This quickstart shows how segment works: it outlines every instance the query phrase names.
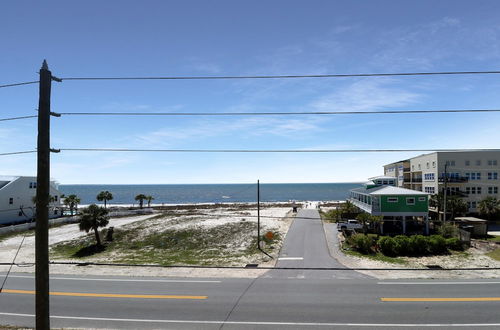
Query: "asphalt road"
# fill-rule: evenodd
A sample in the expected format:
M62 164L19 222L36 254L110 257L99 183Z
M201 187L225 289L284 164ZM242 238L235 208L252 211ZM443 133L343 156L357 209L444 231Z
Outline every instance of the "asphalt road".
M453 327L491 329L500 329L500 280L439 281L423 280L378 281L350 270L328 271L309 271L273 270L256 279L228 279L121 277L55 275L50 278L52 327L162 329L320 329L415 328L441 328ZM280 266L292 267L301 266L310 267L341 266L329 256L320 221L312 219L297 219L292 226L286 239L279 262ZM8 280L4 292L0 293L0 324L12 324L29 327L34 325L34 277L28 274L12 274ZM303 209L298 216L314 218L317 212Z

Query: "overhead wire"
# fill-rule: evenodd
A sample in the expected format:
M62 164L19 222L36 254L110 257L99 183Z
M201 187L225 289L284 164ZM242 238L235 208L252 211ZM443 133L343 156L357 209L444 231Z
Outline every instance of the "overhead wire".
M142 77L138 76L134 77L65 77L59 79L64 80L83 81L88 80L213 80L236 79L289 79L312 78L336 78L359 77L379 77L402 76L418 76L441 75L462 75L485 74L500 74L500 71L493 70L491 71L452 71L430 72L418 72L396 73L369 73L347 74L316 74L294 75L252 75L230 76L146 76Z
M3 121L10 121L24 119L32 118L36 118L39 116L35 115L32 115L28 116L13 117L7 118L0 118L0 122Z
M500 151L500 149L421 149L141 149L119 148L60 148L59 151L75 151L79 152L83 151L92 152L169 152L176 153L174 152L183 153L364 153L387 152L446 152L469 151Z
M0 153L0 156L4 156L13 155L22 154L35 153L38 151L34 150L29 150L31 151L18 151L14 152Z
M58 115L75 116L267 116L296 115L360 115L383 114L415 114L438 113L463 113L486 112L500 112L500 109L439 109L435 110L401 110L359 111L319 111L283 112L59 112Z
M39 83L39 81L28 81L30 82L26 82L16 83L0 85L0 88L12 87L17 86L33 84Z

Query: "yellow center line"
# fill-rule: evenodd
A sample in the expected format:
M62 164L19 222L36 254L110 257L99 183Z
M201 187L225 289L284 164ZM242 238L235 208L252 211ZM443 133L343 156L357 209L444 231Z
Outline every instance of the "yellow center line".
M500 301L500 297L462 297L458 298L380 298L381 301L392 302L467 302L490 301Z
M207 299L209 296L202 296L180 295L146 295L124 294L119 294L97 293L88 293L66 292L49 292L50 295L55 296L62 296L85 297L91 297L114 298L123 298L146 299L185 299L200 300ZM35 294L35 291L27 290L19 290L3 289L2 291L3 293L24 294Z

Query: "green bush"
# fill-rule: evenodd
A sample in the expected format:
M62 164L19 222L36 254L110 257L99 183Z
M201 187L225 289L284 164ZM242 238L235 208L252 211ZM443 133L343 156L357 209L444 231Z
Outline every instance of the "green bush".
M463 246L461 242L458 238L453 237L451 238L447 238L446 241L446 247L451 250L460 251L464 250L463 249Z
M412 248L410 244L410 238L404 235L399 235L394 237L395 245L395 251L396 255L400 255L407 256L412 255Z
M351 236L350 241L351 245L359 252L364 254L368 254L372 252L372 248L373 242L372 238L366 235L362 234L356 234Z
M458 229L456 226L449 223L448 223L441 225L438 229L438 233L444 237L445 238L457 237L458 235Z
M381 252L385 255L388 256L395 256L397 255L396 250L396 241L392 237L384 236L386 237L381 237L377 242Z
M410 236L409 241L410 250L412 251L412 255L426 255L428 252L428 238L422 235L412 235L414 236Z
M428 238L428 250L430 254L441 254L447 252L447 249L446 240L443 236L439 235L433 235Z

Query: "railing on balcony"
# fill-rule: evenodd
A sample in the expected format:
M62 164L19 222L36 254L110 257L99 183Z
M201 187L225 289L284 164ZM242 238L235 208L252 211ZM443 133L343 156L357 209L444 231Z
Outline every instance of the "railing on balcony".
M403 172L410 172L410 167L404 167L403 170Z
M445 178L448 183L459 183L468 182L469 179L466 177L457 177L455 176L451 177L447 177L441 176L438 178L438 182L445 182Z
M404 178L403 184L404 183L408 183L406 184L413 183L420 183L422 182L422 178L412 178L414 179L408 178Z

